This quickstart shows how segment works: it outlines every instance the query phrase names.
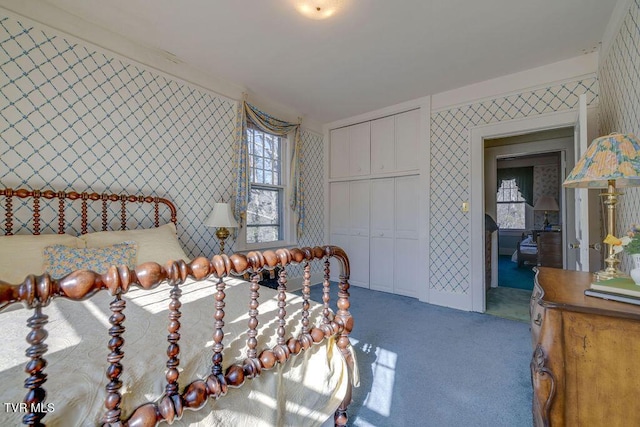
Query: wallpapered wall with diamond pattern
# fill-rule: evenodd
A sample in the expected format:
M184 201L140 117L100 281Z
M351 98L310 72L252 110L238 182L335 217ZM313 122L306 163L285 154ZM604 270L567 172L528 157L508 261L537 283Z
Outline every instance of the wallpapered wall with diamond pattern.
M572 81L453 108L433 111L431 117L431 154L430 165L431 169L430 226L430 252L429 257L430 289L457 294L469 294L469 246L470 226L468 214L462 213L458 205L460 200L469 200L470 149L469 144L469 130L476 126L577 108L579 94L587 93L588 105L596 103L598 95L598 80L593 77L587 79Z
M553 197L559 203L559 189L560 187L558 165L536 165L534 168L534 176L533 195L534 205L541 196L548 196ZM544 211L534 211L534 228L539 229L543 228L544 220ZM548 211L548 219L550 224L559 224L559 212L555 211Z
M58 190L80 190L166 196L177 204L179 237L187 253L192 256L203 254L209 256L219 250L213 230L202 226L215 200L229 200L232 192L232 149L237 103L135 64L116 59L89 46L69 41L13 19L0 16L0 183L3 187L52 188ZM302 244L321 244L323 240L322 136L303 131L305 164L301 174L306 183L307 227ZM233 250L234 240L230 237L227 248ZM19 232L20 224L14 224L14 232ZM43 217L53 213L45 209ZM50 227L42 232L56 232Z
M600 101L599 105L600 123L603 135L613 132L632 133L640 137L640 0L634 0L631 4L618 34L611 46L605 59L601 60L599 72L600 88ZM624 195L618 199L617 212L617 234L622 235L633 224L640 224L640 188L624 188ZM629 256L623 255L621 269L627 271L631 268Z
M303 185L306 216L304 232L297 243L299 247L322 245L325 243L324 232L324 151L323 136L312 132L302 132L301 166L301 181ZM320 273L323 269L322 263L314 262L311 266L311 273ZM302 277L301 268L293 266L288 273L293 277Z

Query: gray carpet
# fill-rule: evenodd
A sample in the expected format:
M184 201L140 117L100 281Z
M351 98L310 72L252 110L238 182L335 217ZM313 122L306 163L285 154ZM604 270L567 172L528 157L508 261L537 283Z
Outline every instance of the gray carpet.
M466 312L422 303L415 299L355 287L351 287L351 310L355 323L351 336L357 354L361 385L354 390L352 403L349 409L349 426L427 426L524 427L532 425L531 414L531 390L529 368L531 343L528 324L483 314ZM312 286L312 299L322 302L322 286Z

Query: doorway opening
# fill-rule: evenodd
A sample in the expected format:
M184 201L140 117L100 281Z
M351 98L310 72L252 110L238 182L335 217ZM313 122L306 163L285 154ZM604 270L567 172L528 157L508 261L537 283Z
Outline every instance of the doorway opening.
M528 322L529 301L534 284L535 267L542 265L564 268L567 260L566 247L563 243L563 230L567 225L567 205L562 186L568 149L574 145L574 127L563 127L505 137L484 139L485 214L496 221L497 229L490 237L492 245L490 261L496 262L485 267L485 272L491 272L486 279L486 313Z

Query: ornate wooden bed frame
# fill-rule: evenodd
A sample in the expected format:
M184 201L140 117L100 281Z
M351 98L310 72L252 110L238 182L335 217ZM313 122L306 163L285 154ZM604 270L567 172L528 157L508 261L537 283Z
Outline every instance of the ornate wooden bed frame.
M35 313L28 319L27 352L28 362L24 370L29 374L24 385L28 390L24 400L28 408L44 408L46 392L43 386L47 379L45 354L47 350L45 328L48 317L42 310L54 298L65 298L76 301L88 298L100 291L107 290L115 298L110 304L111 311L106 372L109 381L106 387L104 425L154 425L162 421L172 422L181 417L185 409L195 410L203 407L209 397L216 399L226 394L228 387L240 387L249 379L257 378L263 369L267 370L329 337L334 337L351 373L354 368L354 358L351 352L349 334L354 325L349 310L349 261L345 251L335 246L287 249L231 255L214 255L211 260L200 256L188 263L182 260L170 261L164 266L149 261L132 269L122 266L113 266L103 275L87 270L76 271L58 280L52 279L48 274L27 276L21 284L13 285L0 281L0 310L13 303L21 302ZM156 402L149 402L140 406L126 419L121 418L121 377L123 373L125 301L122 297L133 285L149 290L166 280L172 288L169 303L165 394ZM197 281L212 277L217 279L216 288L211 373L205 378L192 381L179 392L179 358L181 286L189 276ZM11 235L13 228L13 197L33 199L33 234L40 234L40 199L58 199L58 233L65 233L65 199L82 201L81 213L82 233L88 233L87 201L102 201L102 229L107 230L107 202L121 202L121 229L126 227L126 203L152 203L154 207L154 225L159 226L159 205L167 205L172 222L176 223L176 207L164 198L107 194L3 189L0 194L5 197L5 235ZM222 279L230 275L241 276L250 273L250 291L248 331L246 358L240 363L232 364L223 372L225 285ZM278 280L277 343L273 348L257 349L259 292L262 270L271 270L277 266L282 267ZM303 303L301 335L285 338L287 265L303 263ZM309 323L310 275L310 261L324 260L323 302L322 323L314 327ZM330 310L329 260L332 256L339 261L341 268L336 314ZM351 374L346 395L334 416L335 426L344 426L347 422L347 408L351 400ZM41 425L46 412L33 411L24 416L23 423L27 425Z

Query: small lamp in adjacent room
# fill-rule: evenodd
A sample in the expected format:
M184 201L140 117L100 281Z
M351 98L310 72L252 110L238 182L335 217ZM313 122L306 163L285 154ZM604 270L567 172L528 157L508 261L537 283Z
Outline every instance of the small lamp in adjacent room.
M564 182L563 187L581 188L608 189L600 194L607 209L606 233L616 236L615 208L617 201L617 196L621 194L616 192L616 188L625 187L640 186L640 142L634 134L626 134L614 133L594 140ZM599 281L627 275L617 268L619 261L612 245L607 243L607 256L605 260L606 268L594 274Z
M554 197L548 196L541 196L536 202L534 207L534 211L544 211L544 229L547 229L549 227L548 212L551 211L559 211L559 207Z
M233 215L229 204L224 202L219 202L214 204L213 210L205 222L205 225L209 227L217 227L216 234L217 237L220 241L220 253L223 254L224 250L225 241L228 237L230 233L229 228L234 228L239 226Z

